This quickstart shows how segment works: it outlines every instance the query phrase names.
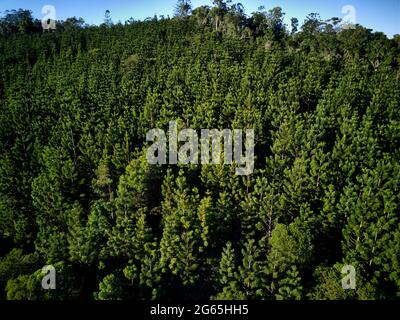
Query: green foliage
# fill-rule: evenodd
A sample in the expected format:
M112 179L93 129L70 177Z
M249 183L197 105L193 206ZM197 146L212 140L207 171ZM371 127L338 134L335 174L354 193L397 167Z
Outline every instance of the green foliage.
M232 245L229 241L226 246L223 250L222 255L220 262L218 276L222 291L218 293L215 299L222 300L242 300L246 297L240 291L239 283L237 279L236 266L236 259L234 249L233 250Z
M288 226L281 224L277 224L272 232L272 235L270 241L271 250L268 256L269 262L274 270L278 270L281 271L292 265L296 264L300 267L306 267L311 261L313 257L313 241L311 231L298 218Z
M277 7L246 14L243 5L229 1L215 0L212 5L191 9L191 2L182 0L177 3L177 16L172 18L159 17L113 24L109 10L102 26L89 26L76 17L57 22L57 29L45 33L28 10L6 11L0 21L0 298L41 300L74 299L213 299L397 299L400 292L400 225L399 217L400 147L400 36L391 39L358 25L351 29L342 29L338 17L323 21L317 13L310 14L301 26L297 18L291 18L290 31L284 23L285 12ZM245 177L235 176L235 167L224 165L152 166L146 160L146 134L152 128L167 130L170 121L177 121L179 129L255 129L255 173ZM49 264L56 266L58 290L45 291L41 287L41 267ZM346 264L354 266L357 272L357 289L343 290L341 268Z
M375 284L367 281L359 272L356 278L356 290L343 290L341 283L343 276L341 272L343 264L338 263L331 267L319 266L315 269L314 277L318 282L309 294L309 298L319 300L370 300L378 298Z
M107 276L100 282L99 287L99 292L94 294L95 299L98 300L121 300L123 297L123 290L122 286L121 281L115 274L111 274Z
M34 271L39 265L39 258L37 254L32 254L24 255L23 250L15 248L13 250L0 259L0 285L3 293L7 284L8 286L7 280L14 279L24 274L28 274Z
M175 15L179 17L186 17L188 16L190 12L192 7L191 5L191 1L189 0L178 0L178 1L175 8Z
M292 266L292 267L287 273L286 277L279 281L278 288L278 293L275 294L277 300L301 300L303 288L301 284L301 279L297 270L296 266Z
M82 279L79 278L79 273L77 273L74 267L63 262L54 263L54 267L56 272L56 290L43 290L42 285L42 280L45 274L42 271L42 269L36 271L30 274L22 274L15 278L8 280L5 290L7 300L70 300L79 299L79 294L82 290Z

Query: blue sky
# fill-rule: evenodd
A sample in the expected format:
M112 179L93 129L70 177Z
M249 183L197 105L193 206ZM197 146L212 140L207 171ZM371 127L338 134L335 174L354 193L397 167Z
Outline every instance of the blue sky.
M277 6L281 6L286 14L286 22L288 23L291 17L296 17L302 22L307 14L314 12L320 13L321 17L325 19L332 17L339 17L343 18L347 14L342 14L342 8L346 5L352 5L356 10L356 22L366 27L379 31L384 31L390 38L395 34L400 34L400 0L283 0L239 0L233 2L240 2L244 5L247 15L254 11L260 6L264 5L267 9ZM68 17L75 16L84 18L87 23L92 24L98 24L103 22L104 13L107 9L111 11L111 15L114 22L122 21L123 22L131 17L142 20L155 14L160 15L173 15L176 0L62 0L0 0L0 13L6 10L22 8L33 10L35 17L40 18L44 16L41 12L42 7L46 5L52 5L56 8L57 18L63 20ZM193 7L212 4L212 0L192 0Z

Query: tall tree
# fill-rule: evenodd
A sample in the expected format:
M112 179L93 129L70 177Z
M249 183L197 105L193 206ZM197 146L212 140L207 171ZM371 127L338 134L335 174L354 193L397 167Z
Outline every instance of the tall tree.
M182 17L180 18L187 17L190 13L192 8L191 1L189 0L178 0L178 1L175 7L175 15L178 17Z

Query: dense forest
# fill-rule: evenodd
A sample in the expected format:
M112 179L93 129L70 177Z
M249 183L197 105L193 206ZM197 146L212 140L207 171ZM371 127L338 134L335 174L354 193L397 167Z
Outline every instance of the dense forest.
M40 21L33 18L31 12L22 9L4 13L0 22L0 299L19 300L218 299L283 300L318 299L399 299L400 293L400 35L390 39L384 34L356 25L344 25L338 17L323 21L317 13L311 13L302 24L294 17L287 26L282 8L261 9L246 15L242 5L220 0L215 0L212 7L191 8L189 1L178 1L175 17L155 17L140 21L132 20L114 24L108 11L103 25L90 26L77 17L58 22L56 30L42 30ZM255 129L255 169L252 175L237 176L233 165L150 165L146 160L146 133L153 128L168 130L169 121L176 121L180 128ZM57 290L43 290L41 285L44 265L54 265L57 277ZM342 267L352 265L356 272L356 289L342 289Z

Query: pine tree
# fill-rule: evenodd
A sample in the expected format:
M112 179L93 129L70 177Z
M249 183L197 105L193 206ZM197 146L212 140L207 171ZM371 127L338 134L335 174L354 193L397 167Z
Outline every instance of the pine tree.
M297 270L296 266L292 266L287 272L287 276L280 280L277 286L279 291L275 294L277 300L301 300L303 288L301 284L301 279Z
M171 208L168 203L163 219L163 235L160 246L161 256L161 262L165 268L168 268L173 274L178 276L182 281L183 285L193 285L199 276L198 272L200 267L200 252L203 252L202 241L201 224L198 218L197 209L199 202L198 190L195 188L190 190L185 177L183 170L180 170L179 175L176 179L175 184L175 188L172 195L173 203Z
M238 267L238 271L235 276L239 279L241 285L242 293L246 299L256 299L262 297L265 284L263 280L265 276L263 273L263 264L260 258L260 252L254 240L249 240L245 245L242 251L242 264Z
M94 294L95 299L98 300L121 300L123 297L123 290L121 281L118 277L118 276L114 274L111 274L107 276L100 282L99 287L99 292Z
M224 248L222 254L221 260L220 261L218 274L219 282L222 291L217 294L213 299L220 300L241 300L245 298L245 296L240 290L239 284L237 279L236 270L236 259L234 249L233 250L232 245L229 241Z

